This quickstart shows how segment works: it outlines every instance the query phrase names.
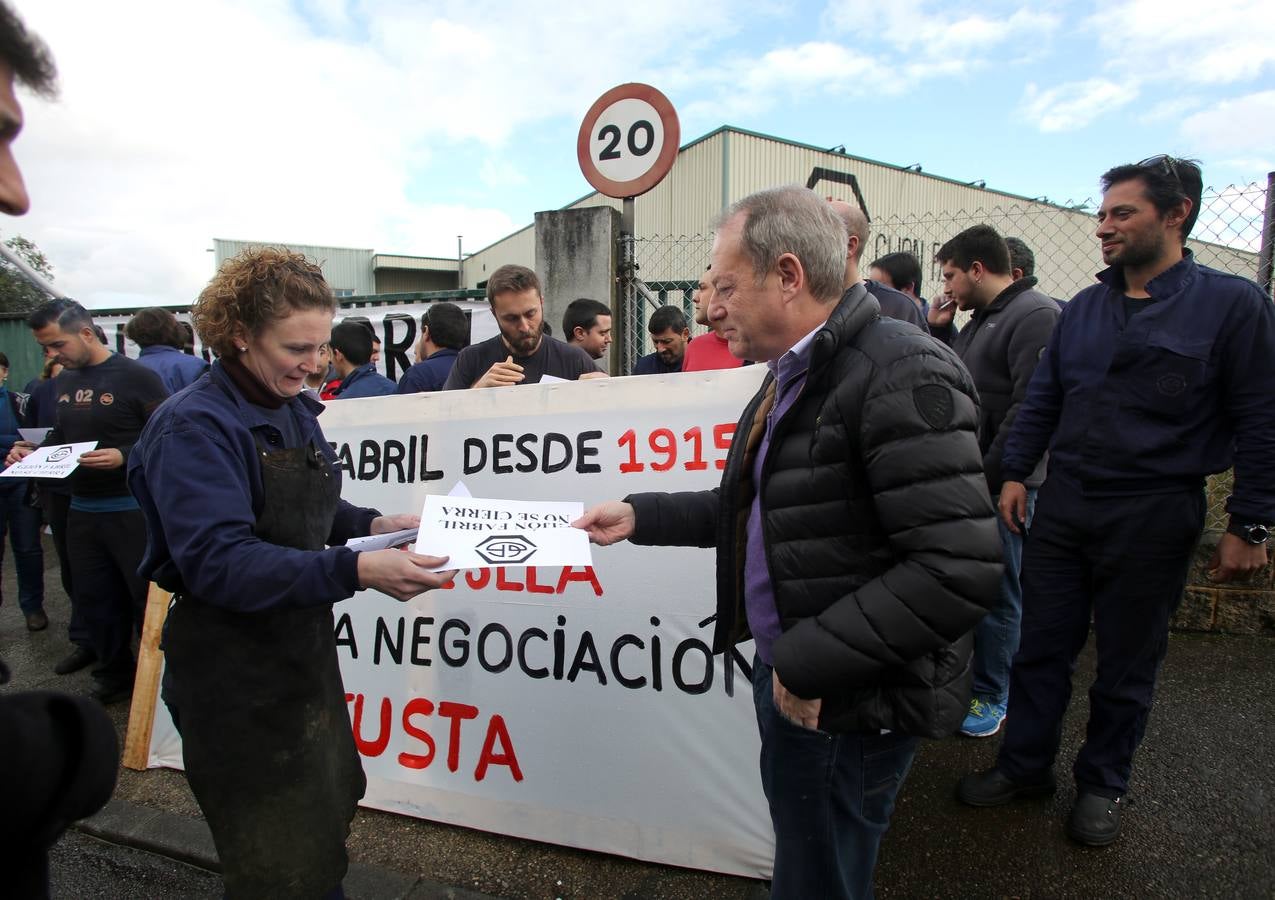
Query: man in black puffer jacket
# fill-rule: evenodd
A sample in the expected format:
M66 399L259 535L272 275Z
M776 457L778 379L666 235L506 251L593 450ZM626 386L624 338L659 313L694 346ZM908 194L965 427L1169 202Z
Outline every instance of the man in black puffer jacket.
M737 203L722 218L712 251L710 314L736 357L767 361L772 372L741 418L718 490L638 495L592 508L577 523L599 545L629 539L641 544L717 547L718 591L715 652L752 637L757 645L752 678L762 745L761 770L776 836L772 897L869 897L878 846L920 738L949 735L963 719L970 692L970 632L999 592L1000 546L976 436L978 405L971 378L954 354L906 323L885 318L860 284L841 294L847 236L833 210L809 190L793 187L760 192Z

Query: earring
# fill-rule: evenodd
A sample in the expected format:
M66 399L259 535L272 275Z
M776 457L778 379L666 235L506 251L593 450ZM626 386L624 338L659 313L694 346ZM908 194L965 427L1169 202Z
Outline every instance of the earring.
M246 346L238 346L237 348L238 352L246 352L247 349Z

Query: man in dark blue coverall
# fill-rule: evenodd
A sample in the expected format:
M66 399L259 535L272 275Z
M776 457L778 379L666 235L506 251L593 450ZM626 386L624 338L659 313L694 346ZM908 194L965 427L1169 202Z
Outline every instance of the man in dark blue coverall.
M1073 767L1078 794L1066 827L1070 837L1083 844L1101 846L1116 840L1135 751L1144 734L1158 670L1166 652L1169 620L1179 601L1205 512L1204 476L1234 467L1234 489L1226 505L1230 521L1209 567L1215 582L1247 577L1267 564L1266 533L1275 517L1275 481L1269 470L1275 439L1275 307L1253 282L1199 265L1184 245L1199 212L1203 180L1198 165L1162 155L1106 172L1097 231L1107 269L1065 307L1035 374L1004 451L1000 515L1012 530L1026 518L1024 481L1047 448L1050 463L1024 547L1021 644L1012 666L1009 703L1013 710L995 768L962 778L957 797L971 806L998 806L1020 797L1054 792L1053 768L1076 659L1093 622L1098 658L1086 738Z

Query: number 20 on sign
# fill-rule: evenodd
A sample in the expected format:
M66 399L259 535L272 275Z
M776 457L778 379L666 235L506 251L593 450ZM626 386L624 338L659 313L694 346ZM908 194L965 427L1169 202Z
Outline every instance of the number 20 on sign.
M578 159L582 172L591 185L605 195L618 198L635 197L653 188L668 172L676 157L680 135L678 120L672 105L662 93L649 85L630 83L609 90L593 104L583 121L577 140Z

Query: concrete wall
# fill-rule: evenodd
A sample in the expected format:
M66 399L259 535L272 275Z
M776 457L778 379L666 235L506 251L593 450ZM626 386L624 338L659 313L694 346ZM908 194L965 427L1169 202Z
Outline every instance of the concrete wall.
M620 213L609 207L539 212L535 217L535 269L541 280L545 299L545 318L552 326L555 336L561 337L561 322L567 306L576 298L587 297L606 303L618 316L616 269L617 271ZM598 362L614 375L613 365L618 356L613 345L611 354Z

